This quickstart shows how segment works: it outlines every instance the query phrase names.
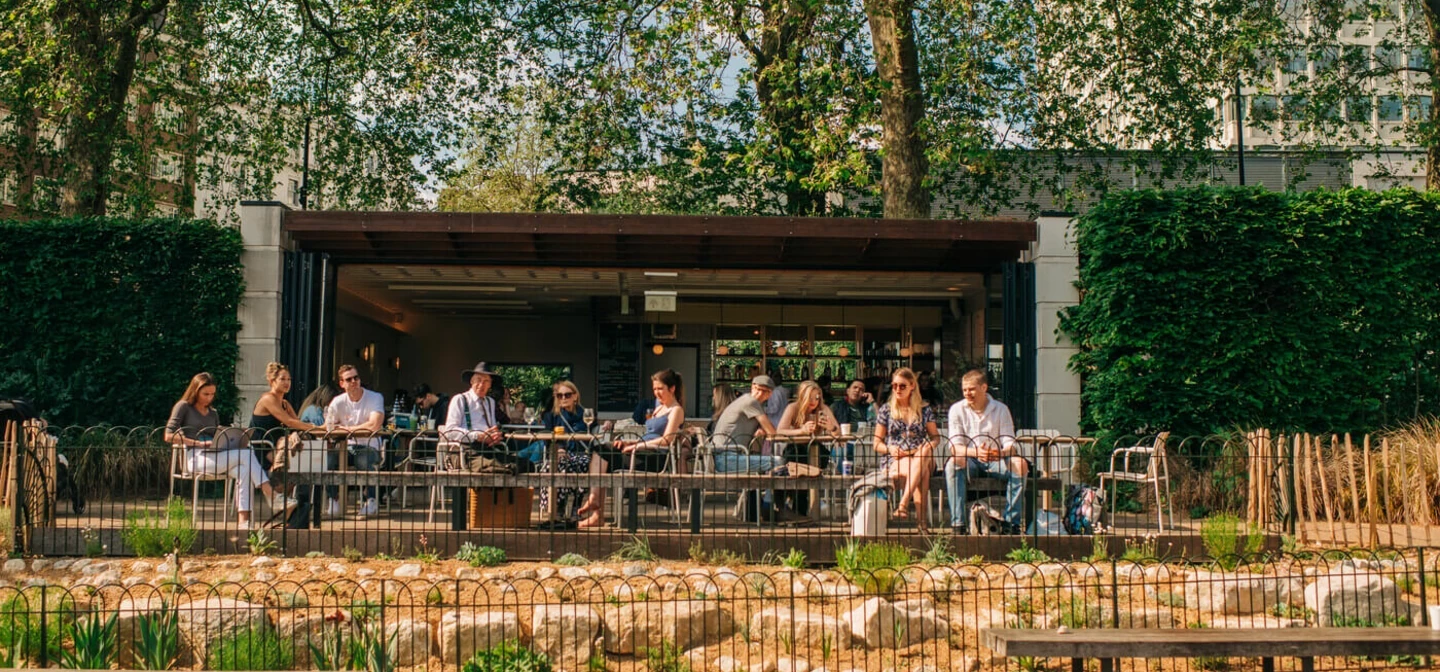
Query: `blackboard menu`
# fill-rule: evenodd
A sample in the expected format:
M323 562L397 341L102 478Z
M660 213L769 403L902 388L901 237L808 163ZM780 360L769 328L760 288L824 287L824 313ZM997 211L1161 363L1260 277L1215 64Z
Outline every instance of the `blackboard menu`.
M631 412L638 403L637 392L639 388L641 375L640 367L641 361L640 352L641 330L639 324L604 324L599 328L597 365L598 383L598 399L595 404L599 412Z

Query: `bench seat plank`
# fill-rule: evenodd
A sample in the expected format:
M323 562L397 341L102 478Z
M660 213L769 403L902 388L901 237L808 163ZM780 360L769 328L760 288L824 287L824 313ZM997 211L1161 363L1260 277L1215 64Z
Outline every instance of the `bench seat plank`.
M858 480L858 476L827 475L812 477L754 475L639 473L612 474L533 473L517 475L449 472L328 471L317 473L291 473L284 476L286 483L357 486L364 485L403 486L486 487L613 487L701 489L716 490L772 489L847 488ZM1005 484L997 479L971 479L969 487L972 491L1004 491ZM1038 478L1026 482L1036 489L1058 491L1062 485L1058 478Z
M1189 629L1078 629L1059 635L1055 630L986 628L981 631L981 643L1004 657L1023 656L1072 658L1293 657L1424 655L1440 655L1440 632L1422 627L1383 627L1379 628Z

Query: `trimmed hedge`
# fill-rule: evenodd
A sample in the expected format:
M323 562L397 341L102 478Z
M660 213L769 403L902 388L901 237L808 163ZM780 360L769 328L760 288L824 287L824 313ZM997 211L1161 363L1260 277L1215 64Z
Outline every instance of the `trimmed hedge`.
M234 382L239 324L236 312L244 288L240 256L244 247L238 230L211 221L168 218L137 221L112 218L70 218L38 221L0 221L0 389L0 395L29 397L52 424L162 424L195 372L210 371L220 382L216 404L222 418L233 417L238 397Z
M1437 411L1436 357L1440 347L1440 195L1400 189L1383 192L1352 190L1277 193L1260 188L1201 188L1172 191L1113 192L1076 222L1081 303L1061 313L1061 330L1082 348L1070 364L1082 377L1082 424L1087 432L1106 434L1171 430L1183 435L1254 427L1321 432L1369 430Z

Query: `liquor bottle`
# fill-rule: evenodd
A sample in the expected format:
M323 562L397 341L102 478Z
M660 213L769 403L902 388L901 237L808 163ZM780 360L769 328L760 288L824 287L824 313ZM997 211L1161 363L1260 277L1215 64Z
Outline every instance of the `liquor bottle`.
M812 372L810 364L807 362L802 365L802 373L801 380L811 380L811 374Z

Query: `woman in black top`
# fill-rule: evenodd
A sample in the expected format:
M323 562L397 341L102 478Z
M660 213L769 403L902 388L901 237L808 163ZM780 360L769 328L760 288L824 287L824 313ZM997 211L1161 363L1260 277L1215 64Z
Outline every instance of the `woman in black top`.
M285 365L271 361L267 366L266 377L270 387L257 401L252 411L250 427L258 430L258 437L268 441L275 446L288 433L287 429L310 431L320 429L318 425L302 421L286 398L291 388L291 374ZM270 468L274 466L270 458L270 447L257 447L255 451L263 466Z

